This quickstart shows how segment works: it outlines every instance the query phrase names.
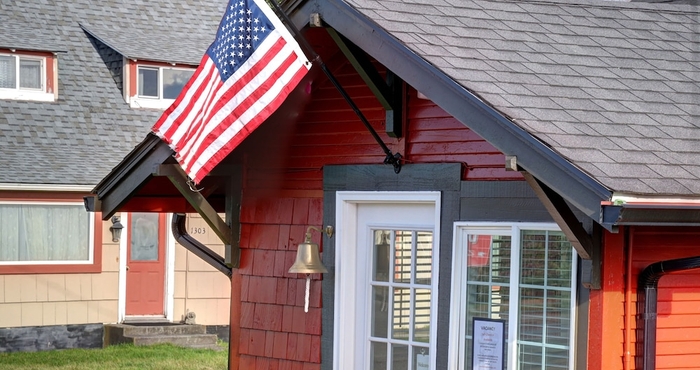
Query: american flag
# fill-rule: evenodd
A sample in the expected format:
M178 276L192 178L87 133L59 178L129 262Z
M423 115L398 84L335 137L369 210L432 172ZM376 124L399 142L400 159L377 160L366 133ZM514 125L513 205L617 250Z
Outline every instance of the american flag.
M164 113L154 126L153 131L171 146L176 153L176 159L193 182L198 183L222 160L254 130L276 110L309 70L310 64L295 40L264 0L231 0L219 26L216 38L203 57L200 65L175 101Z

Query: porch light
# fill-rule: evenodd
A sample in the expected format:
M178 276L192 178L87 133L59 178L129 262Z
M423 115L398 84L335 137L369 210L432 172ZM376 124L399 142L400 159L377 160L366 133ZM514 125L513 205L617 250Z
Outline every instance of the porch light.
M310 283L310 274L315 273L327 273L328 271L326 267L322 264L320 257L319 246L311 241L311 230L316 230L321 232L321 229L313 226L309 226L305 235L305 241L298 246L296 260L287 272L292 273L299 273L306 274L305 305L305 312L308 312ZM327 226L326 233L330 236L332 235L332 231L329 232Z
M115 242L119 242L120 239L123 226L120 222L120 217L114 215L111 219L112 225L109 229L112 234L112 241Z

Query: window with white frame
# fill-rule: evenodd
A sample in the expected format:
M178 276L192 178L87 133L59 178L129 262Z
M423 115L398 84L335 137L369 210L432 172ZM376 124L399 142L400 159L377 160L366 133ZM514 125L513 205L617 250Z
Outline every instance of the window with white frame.
M194 69L188 68L183 68L167 67L152 65L138 65L136 68L137 77L136 82L136 93L132 100L132 106L136 107L151 108L167 108L178 96L187 82L191 78L194 73Z
M54 100L54 96L52 92L47 91L47 58L41 56L17 54L15 53L10 54L0 53L0 98L5 99L18 99L48 101Z
M472 325L474 318L500 319L506 322L505 358L508 369L532 370L559 369L573 369L573 362L576 284L576 254L563 233L554 224L534 224L514 223L508 224L460 223L455 226L455 243L453 265L453 288L451 328L451 355L453 363L457 363L460 369L472 369Z
M72 264L91 263L93 258L94 215L85 211L83 203L73 202L37 203L17 202L0 202L0 265L17 264L57 264L68 263Z

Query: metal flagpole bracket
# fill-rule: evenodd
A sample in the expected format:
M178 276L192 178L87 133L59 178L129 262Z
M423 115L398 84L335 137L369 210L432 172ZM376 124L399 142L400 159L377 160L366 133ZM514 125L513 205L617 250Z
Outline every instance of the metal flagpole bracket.
M321 59L319 54L315 52L311 46L277 3L276 1L271 1L272 8L279 17L282 22L290 29L294 37L305 51L311 55L310 61L319 64L324 73L358 117L382 149L386 156L384 162L386 164L392 164L394 168L394 172L398 174L401 169L401 160L402 156L398 153L394 154L382 140L361 111ZM322 20L319 15L317 19L311 19L313 24L322 25Z

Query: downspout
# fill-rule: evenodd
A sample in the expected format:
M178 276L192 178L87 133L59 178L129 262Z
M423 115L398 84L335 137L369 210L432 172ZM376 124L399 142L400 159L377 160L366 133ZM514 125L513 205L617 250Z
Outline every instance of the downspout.
M187 218L185 214L175 213L173 215L171 225L172 233L176 241L186 248L188 250L231 279L232 275L232 269L225 262L224 258L203 244L187 233L186 226L186 220Z
M661 277L668 273L692 269L700 268L700 256L657 262L646 267L640 274L638 280L638 321L637 356L636 367L645 370L655 370L656 342L657 314L657 289L658 283Z

